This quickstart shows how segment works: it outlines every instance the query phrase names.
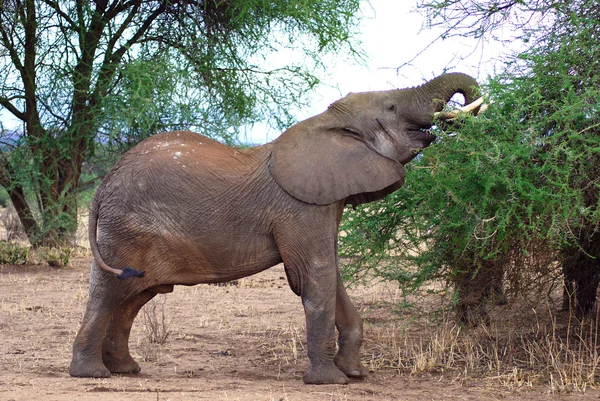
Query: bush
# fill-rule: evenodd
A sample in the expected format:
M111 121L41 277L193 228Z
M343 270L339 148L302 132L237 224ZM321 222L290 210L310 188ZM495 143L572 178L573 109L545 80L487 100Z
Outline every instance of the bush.
M507 67L507 72L489 81L485 88L492 106L485 114L476 118L468 117L454 125L455 131L438 130L439 140L424 152L420 159L408 167L405 186L388 198L377 204L364 206L348 214L343 222L340 255L349 258L344 267L346 277L356 278L368 271L386 279L397 280L405 290L415 289L431 280L441 280L453 286L459 317L464 321L485 318L485 313L470 313L494 293L498 281L508 277L508 289L518 292L538 283L543 275L550 278L556 275L556 260L565 265L574 254L586 257L585 269L578 264L575 269L588 272L583 278L572 274L574 282L598 282L600 250L600 211L598 195L600 191L600 101L600 44L596 39L600 31L600 19L573 16L570 20L571 29L547 40L545 44L523 54L517 62Z
M9 265L23 264L27 263L29 256L29 248L25 246L14 243L6 242L0 242L0 264L11 264Z
M60 268L68 266L72 252L72 248L68 247L38 247L38 256L50 266Z

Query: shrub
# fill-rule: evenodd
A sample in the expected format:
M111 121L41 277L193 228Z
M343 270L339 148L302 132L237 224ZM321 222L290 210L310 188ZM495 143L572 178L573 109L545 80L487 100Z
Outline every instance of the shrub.
M49 266L53 267L62 268L68 266L72 252L72 248L68 247L38 247L38 254L41 259L46 262Z
M438 129L439 141L425 151L420 160L408 167L405 187L376 205L367 205L347 214L342 226L340 255L348 258L344 268L346 277L356 278L368 271L384 278L398 281L407 291L437 278L454 286L459 315L463 321L471 320L471 311L493 292L492 286L504 277L508 278L509 289L518 292L538 283L540 277L556 275L556 261L565 264L574 254L586 258L586 263L572 268L590 273L582 277L572 274L574 282L598 282L600 207L598 196L600 188L600 72L597 61L600 57L600 44L596 39L600 31L600 20L572 14L570 21L572 29L547 39L545 44L525 53L501 75L490 80L485 87L491 107L483 116L465 118L453 126L454 131Z
M20 245L16 243L4 242L0 242L0 264L9 264L14 265L19 264L23 264L27 263L29 256L29 248L26 246Z

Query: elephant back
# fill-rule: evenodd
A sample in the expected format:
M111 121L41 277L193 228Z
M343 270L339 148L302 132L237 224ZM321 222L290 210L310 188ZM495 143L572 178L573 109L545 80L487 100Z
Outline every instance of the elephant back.
M256 175L262 160L266 160L270 151L263 147L247 149L239 149L228 146L196 133L185 131L175 131L155 135L143 141L131 150L120 160L106 177L101 186L103 203L107 203L108 198L145 204L170 203L179 201L183 204L193 204L198 202L199 195L210 189L211 196L218 197L231 196L231 191L240 186L252 176Z
M143 164L158 165L164 168L173 168L177 166L182 169L199 169L211 171L215 174L226 174L243 172L253 165L255 149L242 149L229 146L199 134L189 131L174 131L155 135L143 141L127 153L123 161L126 164Z

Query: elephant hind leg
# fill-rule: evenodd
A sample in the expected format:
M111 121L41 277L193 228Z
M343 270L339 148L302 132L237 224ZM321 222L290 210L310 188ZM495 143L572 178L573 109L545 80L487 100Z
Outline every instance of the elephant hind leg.
M103 344L102 358L105 366L113 373L138 373L141 369L137 362L131 357L128 346L130 333L135 318L142 307L158 293L165 293L173 291L173 285L162 285L144 291L138 295L128 300L121 307L116 309L112 314Z
M104 364L102 358L102 347L105 334L112 312L111 301L105 291L100 291L91 293L88 301L82 324L73 345L73 354L69 372L71 376L78 377L94 377L99 378L106 377L110 377L111 373Z

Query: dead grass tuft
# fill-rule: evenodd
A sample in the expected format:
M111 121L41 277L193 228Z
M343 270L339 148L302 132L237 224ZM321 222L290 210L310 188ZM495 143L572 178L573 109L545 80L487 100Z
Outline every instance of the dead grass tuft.
M168 316L166 309L167 297L165 294L157 295L161 300L154 298L147 303L142 309L142 323L144 332L148 343L153 344L164 345L171 334L171 327L175 314Z

